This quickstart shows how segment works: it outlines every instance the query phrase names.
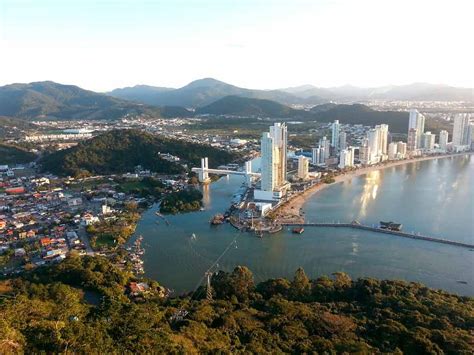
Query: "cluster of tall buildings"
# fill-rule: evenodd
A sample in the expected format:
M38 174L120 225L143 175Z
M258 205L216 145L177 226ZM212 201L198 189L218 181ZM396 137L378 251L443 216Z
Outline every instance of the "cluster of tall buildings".
M435 146L436 136L429 131L424 132L425 122L425 117L415 109L410 110L408 131L407 146L408 152L413 156L426 152L441 151L439 152L456 151L460 151L472 149L474 134L474 124L470 120L470 115L466 113L456 114L453 120L453 128L452 143L449 142L449 133L445 130L441 130L438 139L438 147Z

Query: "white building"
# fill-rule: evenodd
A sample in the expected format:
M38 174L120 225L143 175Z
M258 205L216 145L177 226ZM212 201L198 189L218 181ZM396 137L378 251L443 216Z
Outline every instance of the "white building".
M370 163L370 150L368 138L364 138L361 145L359 149L359 159L362 165L369 165Z
M448 141L449 135L447 131L445 130L441 130L439 136L439 149L445 152L448 150Z
M394 142L391 142L388 146L388 158L389 160L393 160L397 159L398 148L398 144Z
M312 148L312 164L315 165L321 165L325 164L325 149L321 147L316 147L318 148Z
M462 146L469 145L468 139L469 123L469 118L468 114L458 114L454 117L453 136L452 141L454 146Z
M434 150L435 140L435 134L433 134L429 131L427 132L425 132L422 137L422 148L427 151L432 151Z
M323 148L324 150L324 158L325 160L329 158L330 156L330 143L328 139L327 139L325 135L324 137L319 140L319 147Z
M399 141L397 144L397 153L399 158L402 159L406 158L407 150L407 145L405 142Z
M298 159L298 168L297 177L304 180L308 178L309 172L309 159L303 156L299 156Z
M369 156L369 160L368 164L375 164L379 162L380 161L379 148L379 131L375 129L370 129L367 134L369 150L370 150Z
M353 147L349 147L348 149L341 150L340 154L339 163L338 167L341 169L349 168L354 166L354 149Z
M388 136L388 125L384 124L380 124L382 125L378 125L374 128L378 131L379 138L378 139L378 154L381 155L385 155L387 154Z
M254 190L255 199L260 200L279 200L283 195L283 188L287 183L286 175L287 173L287 128L285 124L275 123L274 126L271 126L269 132L263 132L261 140L261 190Z
M339 121L337 120L335 120L332 125L332 130L331 143L332 147L333 147L337 150L339 146L340 127Z
M339 137L339 149L342 150L347 148L347 134L343 131L341 131Z
M416 146L413 150L421 148L421 139L422 135L424 132L425 121L425 117L416 110L412 109L409 114L409 124L408 131L410 131L410 129L416 129Z
M416 151L417 149L417 139L418 133L416 128L410 128L408 133L407 146L407 150L412 153Z

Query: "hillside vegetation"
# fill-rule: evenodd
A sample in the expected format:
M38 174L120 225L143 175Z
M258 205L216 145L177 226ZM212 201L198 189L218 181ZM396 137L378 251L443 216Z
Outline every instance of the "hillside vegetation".
M114 130L83 142L72 148L55 152L44 157L40 162L44 170L60 175L79 176L93 174L107 174L133 172L135 167L139 165L154 172L168 174L181 173L185 171L184 167L180 164L162 159L157 153L169 153L180 157L184 162L194 166L199 166L201 157L208 157L211 166L228 163L236 159L236 155L210 146L187 142L179 140L168 139L162 136L156 136L146 132L137 130Z
M373 354L385 353L398 354L472 354L474 300L430 289L420 284L397 281L380 281L372 279L351 280L346 274L338 273L332 278L323 277L310 281L302 269L297 270L293 280L273 279L255 285L250 269L239 266L232 273L220 272L212 277L213 298L211 302L204 299L205 291L201 288L192 296L163 300L150 294L135 302L125 296L126 285L134 278L128 273L117 269L102 257L68 257L64 262L0 282L0 353L191 353L344 353ZM174 317L178 310L189 312L183 319ZM152 291L159 286L157 282L150 282Z
M141 104L82 89L76 86L59 84L54 82L47 81L24 84L13 84L0 87L0 115L32 120L33 119L104 119L109 120L133 117L174 117L183 115L188 117L191 113L183 108L169 107L155 107Z
M38 157L34 154L22 148L11 145L0 143L0 165L6 164L9 165L17 164L26 163L34 161Z

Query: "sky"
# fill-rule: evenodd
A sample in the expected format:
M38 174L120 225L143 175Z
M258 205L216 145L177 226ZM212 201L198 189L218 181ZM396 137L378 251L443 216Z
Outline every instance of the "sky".
M171 87L180 87L195 79L211 77L243 87L259 89L271 89L310 84L320 87L351 85L367 87L408 84L415 82L441 83L460 87L474 87L474 54L472 16L474 9L474 0L167 0L0 0L0 84L49 80L97 91L107 91L115 88L142 84Z

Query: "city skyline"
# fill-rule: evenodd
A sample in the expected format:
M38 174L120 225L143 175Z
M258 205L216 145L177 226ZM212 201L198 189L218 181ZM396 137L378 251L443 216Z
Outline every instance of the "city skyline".
M469 14L474 10L471 1L458 0L455 7L440 1L390 1L382 3L366 0L355 3L348 1L241 1L237 2L221 1L134 2L123 0L113 2L97 1L7 1L0 7L0 50L8 55L0 57L0 85L12 83L50 80L63 83L72 83L90 90L103 91L139 84L172 87L182 87L194 78L211 77L242 87L272 89L311 84L320 87L334 87L348 84L361 87L373 87L408 84L415 82L441 83L459 87L474 87L474 79L468 75L473 58L473 49L462 45L469 42ZM411 19L411 25L400 25L401 18ZM348 61L349 53L359 53ZM463 48L463 55L452 55ZM437 47L436 56L430 55Z

